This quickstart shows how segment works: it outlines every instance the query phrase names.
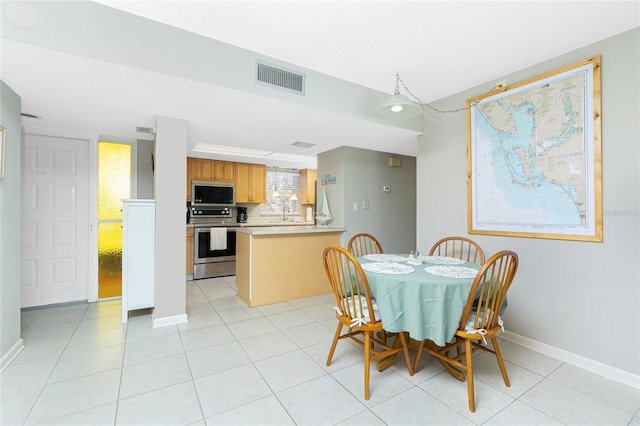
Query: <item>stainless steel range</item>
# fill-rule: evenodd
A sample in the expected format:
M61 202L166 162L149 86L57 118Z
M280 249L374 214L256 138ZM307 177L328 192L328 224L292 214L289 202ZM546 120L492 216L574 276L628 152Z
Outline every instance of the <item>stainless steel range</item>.
M237 225L234 215L234 209L225 207L212 207L208 208L192 207L190 221L194 226L194 279L199 279L215 277L235 275L236 255L236 235Z

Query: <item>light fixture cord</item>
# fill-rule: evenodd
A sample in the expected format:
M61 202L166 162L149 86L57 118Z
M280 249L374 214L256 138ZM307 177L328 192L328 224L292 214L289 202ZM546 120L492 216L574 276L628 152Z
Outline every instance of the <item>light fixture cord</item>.
M423 101L411 92L401 78L398 71L396 74L396 90L395 95L399 94L399 89L398 84L401 83L407 93L421 104L436 112L441 114L448 113L454 113L470 109L476 106L480 101L480 99L477 99L468 106L452 110L441 110L431 106ZM488 93L502 86L496 85L495 87L491 89Z

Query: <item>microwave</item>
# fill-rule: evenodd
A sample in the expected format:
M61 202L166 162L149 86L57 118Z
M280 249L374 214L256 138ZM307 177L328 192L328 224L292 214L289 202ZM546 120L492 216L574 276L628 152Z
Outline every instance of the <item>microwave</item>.
M235 198L235 182L226 182L199 180L192 180L192 190L191 194L192 198L191 203L192 207L232 207L236 205Z

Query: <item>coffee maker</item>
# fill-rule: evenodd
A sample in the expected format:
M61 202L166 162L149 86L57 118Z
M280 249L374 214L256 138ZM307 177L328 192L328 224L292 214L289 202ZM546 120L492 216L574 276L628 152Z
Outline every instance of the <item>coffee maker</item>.
M240 223L246 223L247 221L247 207L237 207L237 222Z

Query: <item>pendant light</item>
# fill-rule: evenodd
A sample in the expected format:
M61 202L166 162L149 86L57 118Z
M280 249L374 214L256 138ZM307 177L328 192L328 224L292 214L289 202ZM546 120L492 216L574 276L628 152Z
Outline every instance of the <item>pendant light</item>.
M400 77L398 71L396 74L396 82L395 93L387 99L387 101L378 107L375 112L378 117L382 119L394 119L403 120L415 117L416 116L423 112L422 106L413 102L408 98L406 96L400 95L399 90Z
M423 112L423 106L434 112L441 114L455 113L468 110L477 106L483 97L487 96L497 90L506 91L505 81L499 82L488 92L472 101L467 106L449 110L440 110L424 102L419 98L413 94L400 77L398 72L396 72L396 85L394 95L388 98L386 102L378 107L375 112L379 118L389 120L405 120L416 116ZM400 83L404 89L417 103L400 94L399 89Z
M279 169L275 168L275 172L274 185L274 189L272 193L271 194L272 197L280 197L280 195L277 188L278 180L278 170Z

